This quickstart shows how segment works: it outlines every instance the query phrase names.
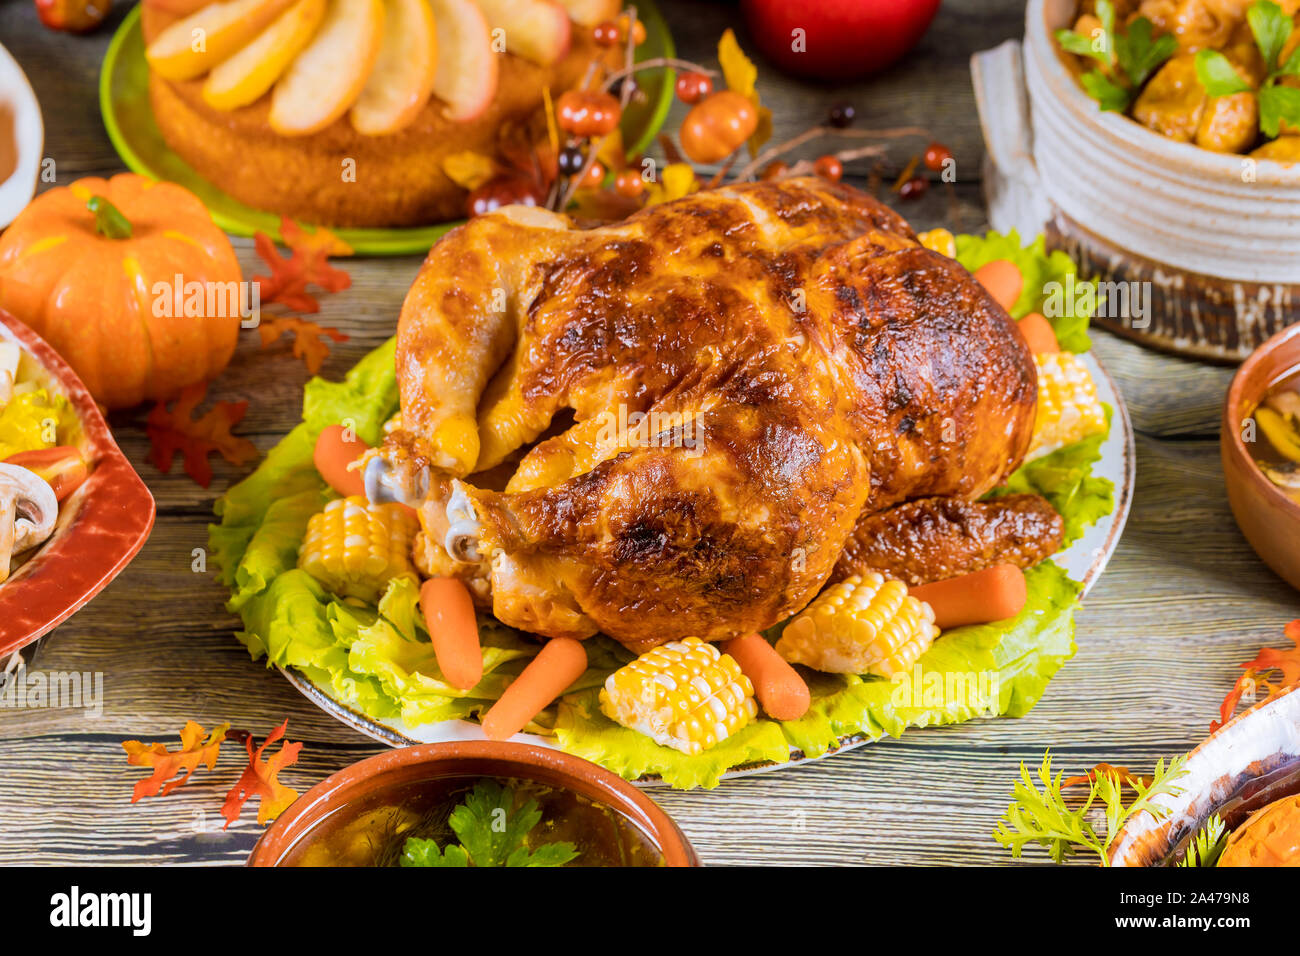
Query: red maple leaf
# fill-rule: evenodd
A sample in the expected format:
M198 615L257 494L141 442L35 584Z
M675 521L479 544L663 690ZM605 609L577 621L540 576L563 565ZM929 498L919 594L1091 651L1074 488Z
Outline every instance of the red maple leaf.
M270 236L259 231L255 235L255 250L271 270L271 276L255 276L253 281L258 283L261 304L280 303L297 312L314 313L319 311L319 301L307 290L311 284L327 292L342 291L350 286L351 278L347 272L329 264L329 257L352 255L352 249L328 229L321 227L310 233L286 217L282 217L281 234L291 255L282 257Z
M259 798L258 822L263 825L283 812L298 797L298 792L281 784L278 779L279 772L297 761L303 743L285 742L279 751L263 762L263 755L272 744L285 735L288 719L270 733L260 747L255 750L251 736L244 741L250 760L236 784L228 793L222 809L227 828L240 817L244 803L253 795Z
M287 331L293 334L292 354L303 361L309 373L316 375L329 353L330 347L321 336L325 336L337 343L347 342L349 337L335 328L325 327L315 322L295 316L281 316L272 318L263 318L258 325L262 348L266 348L278 339Z
M1255 687L1258 692L1262 691L1265 699L1280 690L1300 682L1300 618L1287 624L1283 633L1296 646L1286 649L1262 648L1256 658L1241 665L1243 672L1223 701L1220 708L1219 720L1211 722L1210 729L1212 733L1216 731L1231 719L1242 697L1248 688ZM1259 674L1278 669L1281 673L1281 681L1275 685L1266 680L1259 680Z
M127 754L127 764L154 768L151 776L135 783L131 802L135 802L146 796L165 796L187 782L200 764L205 765L210 770L214 768L218 758L220 746L230 728L230 723L222 723L204 740L205 731L201 725L190 719L181 731L181 749L171 752L164 743L155 743L146 745L137 740L124 741L122 745ZM184 776L176 777L182 771Z
M203 382L184 389L176 398L172 409L168 410L165 402L158 402L146 420L146 431L151 444L148 460L163 473L169 473L177 451L183 455L185 472L198 484L205 488L211 484L212 472L208 456L215 451L233 465L243 465L257 458L259 453L252 442L231 433L232 427L244 418L248 402L218 402L198 420L193 419L193 412L207 393L207 383Z

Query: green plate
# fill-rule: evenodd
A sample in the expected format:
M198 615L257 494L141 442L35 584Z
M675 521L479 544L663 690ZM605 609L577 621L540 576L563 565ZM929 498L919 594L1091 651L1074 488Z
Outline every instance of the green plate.
M176 182L196 194L207 206L216 224L230 234L249 236L261 231L280 241L280 216L243 205L203 178L166 144L153 116L148 95L148 75L139 9L137 5L124 19L111 42L102 67L99 88L101 113L108 135L124 164L133 171L153 178ZM629 156L641 153L650 144L665 119L672 102L675 77L670 69L638 80L646 96L645 102L630 104L621 122L625 142L630 144ZM426 253L435 240L459 223L449 222L429 226L398 228L362 228L333 230L358 254L381 256ZM637 60L674 56L673 41L661 14L649 0L638 0L638 15L646 24L647 38L638 50Z

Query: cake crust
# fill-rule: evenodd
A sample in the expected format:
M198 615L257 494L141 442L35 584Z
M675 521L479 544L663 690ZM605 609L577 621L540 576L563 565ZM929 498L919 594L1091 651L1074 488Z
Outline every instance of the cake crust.
M167 144L208 181L247 206L311 223L334 227L411 227L464 218L467 192L446 176L441 164L449 155L469 150L500 158L507 142L536 142L546 137L543 90L548 87L554 96L581 83L592 61L603 58L616 65L622 52L596 46L589 32L575 27L571 52L551 66L540 66L508 53L502 55L497 93L485 113L468 122L453 122L441 115L445 104L433 96L409 126L393 134L369 137L354 130L346 115L321 131L307 136L283 136L270 128L270 93L250 105L231 111L215 110L202 97L204 78L174 82L150 71L149 90L154 117ZM146 6L142 20L146 42L167 26L170 18Z

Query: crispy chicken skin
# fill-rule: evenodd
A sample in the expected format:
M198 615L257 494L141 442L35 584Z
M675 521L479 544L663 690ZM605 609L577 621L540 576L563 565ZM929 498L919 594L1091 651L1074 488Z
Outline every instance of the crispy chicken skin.
M958 498L930 498L914 500L861 520L845 545L831 577L832 583L869 568L916 586L1005 563L1027 568L1040 562L1060 548L1065 523L1047 501L1037 495L1017 494L981 501L969 501Z
M602 630L637 651L690 634L714 640L769 626L803 607L826 582L859 522L914 497L974 499L998 484L1019 462L1030 440L1036 401L1036 368L1017 326L957 262L922 248L903 219L863 193L811 177L715 189L642 211L622 223L584 231L559 214L518 206L473 219L434 246L406 300L399 323L397 353L402 422L383 450L397 486L426 492L417 560L426 572L462 576L504 623L544 635L585 637ZM546 432L522 457L503 491L487 490L475 474L508 464Z

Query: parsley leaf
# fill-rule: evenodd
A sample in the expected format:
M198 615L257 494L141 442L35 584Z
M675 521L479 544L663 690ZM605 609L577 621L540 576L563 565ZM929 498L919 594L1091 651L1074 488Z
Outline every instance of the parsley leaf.
M1140 17L1133 21L1124 33L1117 33L1114 5L1108 0L1097 0L1096 13L1102 27L1088 36L1064 29L1056 31L1055 37L1064 50L1096 60L1101 66L1081 76L1080 82L1087 93L1098 102L1103 111L1125 112L1149 76L1177 51L1177 39L1170 34L1153 39L1153 24L1148 18Z
M1215 866L1227 844L1228 832L1220 816L1216 813L1210 817L1188 845L1184 855L1178 865L1184 868L1202 867L1202 868Z
M406 840L400 860L401 867L469 867L469 858L462 846L449 844L444 853L435 840L412 837Z
M1247 19L1257 45L1264 60L1266 73L1273 75L1277 70L1279 56L1289 37L1293 26L1291 19L1285 14L1280 6L1272 0L1259 0L1247 10Z
M1209 96L1214 97L1231 95L1252 90L1252 86L1243 80L1226 56L1219 51L1204 49L1197 53L1195 60L1196 73L1201 85Z
M1109 866L1108 847L1128 820L1145 811L1157 820L1167 816L1169 811L1153 801L1160 794L1175 796L1184 791L1173 782L1185 774L1185 757L1174 758L1166 765L1163 759L1156 764L1150 785L1138 779L1124 779L1117 773L1099 768L1090 782L1087 797L1077 806L1068 805L1062 791L1062 772L1052 773L1050 750L1037 773L1041 791L1022 762L1021 778L1013 788L1013 800L993 836L998 843L1009 848L1013 857L1019 857L1026 845L1033 844L1044 846L1054 862L1060 863L1082 849L1095 853L1103 866ZM1100 804L1105 824L1104 832L1099 832L1089 817L1095 804ZM1125 806L1123 790L1126 785L1135 791L1135 800Z
M513 792L496 781L482 780L449 815L448 824L461 843L440 850L435 840L409 838L405 843L401 861L401 866L424 867L543 867L562 866L578 856L577 849L569 842L544 843L532 851L526 844L527 835L541 822L541 811L536 801L531 799L516 809Z
M1262 88L1259 92L1260 127L1267 136L1274 137L1279 135L1282 120L1293 126L1300 127L1300 88L1276 85L1271 83Z

